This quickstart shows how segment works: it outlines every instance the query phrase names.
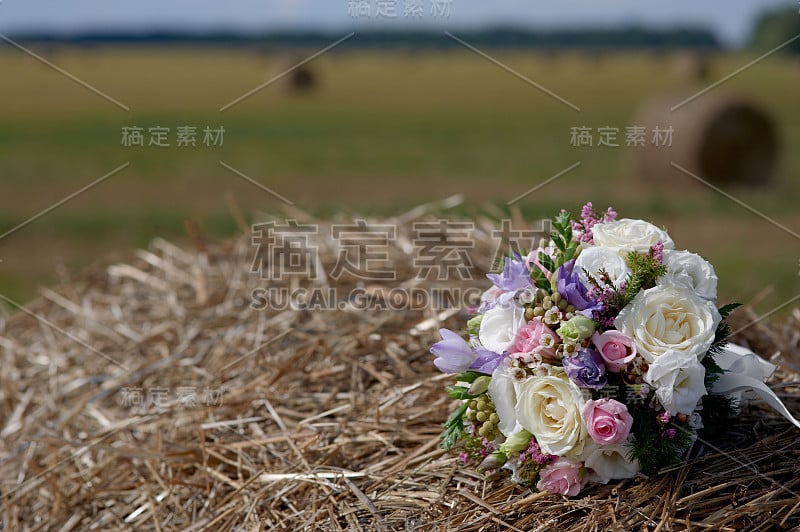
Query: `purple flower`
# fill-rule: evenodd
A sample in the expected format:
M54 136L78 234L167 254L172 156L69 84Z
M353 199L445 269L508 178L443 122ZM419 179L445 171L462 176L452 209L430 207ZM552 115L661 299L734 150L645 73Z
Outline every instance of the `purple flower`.
M513 294L520 290L531 288L532 282L530 272L525 262L518 253L514 253L514 257L506 257L504 268L502 274L487 274L487 278L494 283L496 287L508 293L513 297ZM497 299L508 299L508 297L501 296Z
M479 372L491 375L503 360L504 356L480 347L474 351L477 355L477 357L469 368Z
M565 357L562 362L565 371L568 377L579 386L600 389L604 387L607 383L605 367L601 356L596 350L589 348L579 348L576 354L571 357Z
M590 296L587 288L581 281L578 273L574 271L575 258L563 264L558 270L557 290L560 295L581 314L589 318L593 318L593 312L602 310L602 304Z
M474 349L458 334L447 329L439 329L442 340L432 345L430 350L437 358L433 361L437 368L445 373L457 373L469 370L475 370L481 373L492 374L502 361L504 356L480 347Z
M458 334L445 328L439 330L442 340L432 345L430 350L436 357L434 363L438 369L445 373L458 373L467 370L479 357L462 337Z

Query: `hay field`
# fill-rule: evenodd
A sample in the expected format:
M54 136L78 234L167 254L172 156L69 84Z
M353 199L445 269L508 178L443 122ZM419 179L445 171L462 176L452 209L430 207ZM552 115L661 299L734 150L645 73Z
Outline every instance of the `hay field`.
M203 250L183 249L161 239L121 261L96 265L69 284L48 291L28 307L35 316L20 311L3 322L0 350L4 372L0 395L4 416L0 465L1 525L4 530L485 530L793 530L800 525L799 431L758 402L749 403L724 436L699 443L685 463L655 475L587 489L583 497L571 500L547 494L533 494L511 484L502 474L486 478L458 465L456 455L439 449L439 433L453 405L442 391L448 380L433 367L428 349L440 325L458 328L465 317L455 309L440 315L423 310L362 310L341 299L335 310L254 310L249 304L253 290L265 285L250 269L253 251L249 235ZM800 312L781 325L754 324L734 337L780 364L775 388L791 410L797 413L800 352ZM429 290L432 283L412 279L413 264L403 245L411 236L408 215L388 256L404 285ZM317 240L326 268L337 260L330 242ZM479 239L475 255L486 260L494 250L489 237ZM319 284L348 293L357 283L346 278ZM369 289L376 301L395 283L378 283ZM746 309L733 323L734 330L749 324L754 315ZM486 286L478 277L458 286ZM302 221L316 221L294 210Z
M460 327L463 315L419 309L365 311L338 299L330 310L261 310L249 306L263 280L250 270L254 252L247 226L253 220L290 218L327 225L365 214L398 226L388 262L407 286L429 291L430 284L410 279L409 223L441 215L478 222L475 277L460 286L477 287L491 255L487 220L509 216L507 202L579 161L582 165L525 197L511 217L537 221L563 206L574 210L587 200L666 225L679 247L699 251L715 264L720 277L720 301L752 303L736 318L737 340L781 365L774 385L791 410L797 413L800 348L798 253L798 153L800 104L791 90L800 80L795 62L774 57L728 81L723 89L749 95L772 114L783 139L784 155L774 188L732 191L750 210L703 186L653 187L630 174L631 150L571 147L570 127L635 126L637 109L649 96L668 91L686 97L710 83L688 81L673 70L671 56L495 53L498 58L582 108L577 113L471 52L340 52L316 60L319 90L296 96L271 86L222 114L218 109L272 76L287 57L243 50L131 48L81 50L36 48L38 53L131 107L127 113L17 51L1 49L0 128L0 235L127 162L129 167L0 239L0 293L7 307L0 320L0 516L3 530L349 530L759 530L800 528L798 432L758 402L750 403L723 439L702 443L684 464L654 476L591 489L578 501L537 494L457 468L455 456L438 449L438 437L451 406L428 352L438 326ZM225 126L225 145L217 148L127 148L120 145L121 127ZM741 55L714 58L710 82L752 59ZM409 207L460 193L466 200L456 208L408 211ZM294 202L292 208L220 165L220 160ZM330 241L318 242L327 267L335 261ZM357 283L346 279L321 286L349 292ZM389 285L367 287L377 302Z
M186 243L184 220L193 218L213 237L231 236L237 229L223 196L229 192L245 214L275 211L282 202L220 166L221 160L286 197L303 209L325 217L337 212L391 215L429 200L463 192L467 201L455 214L474 216L505 203L580 160L581 166L526 197L519 205L530 219L550 216L554 208L577 209L586 200L617 206L623 214L665 224L685 247L702 251L719 269L725 299L753 302L765 313L800 291L798 245L792 236L704 186L655 189L630 175L631 148L576 148L570 145L570 127L633 126L638 108L652 95L668 93L685 98L753 58L735 55L714 57L707 82L688 80L675 69L676 57L641 54L607 55L572 53L550 56L533 53L489 51L501 61L582 108L578 113L468 50L414 53L334 51L313 62L320 89L306 96L291 96L275 85L220 114L218 109L273 76L287 60L312 53L274 54L253 50L134 48L69 49L34 47L34 51L130 107L127 113L15 49L0 49L4 80L0 87L0 177L6 189L0 197L0 232L4 232L128 161L131 166L19 231L0 240L0 292L22 303L34 295L38 285L54 283L109 252L124 252L160 236ZM800 103L793 96L800 74L795 62L775 55L723 84L705 97L724 92L748 95L771 113L781 134L783 154L776 187L762 191L732 190L733 194L796 233L800 228L796 201L800 187L800 154L791 148L800 142ZM223 148L126 148L120 145L122 126L152 127L207 126L227 128Z

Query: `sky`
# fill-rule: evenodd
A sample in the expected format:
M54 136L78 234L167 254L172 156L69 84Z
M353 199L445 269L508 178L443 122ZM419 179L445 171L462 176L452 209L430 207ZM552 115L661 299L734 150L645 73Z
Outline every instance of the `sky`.
M735 46L743 43L751 30L754 17L764 9L784 5L800 6L798 0L549 0L232 0L0 0L0 32L8 35L28 31L76 32L100 29L183 29L187 30L228 29L250 32L276 28L284 29L305 28L336 30L383 27L397 28L418 27L452 29L509 24L532 28L617 26L621 24L638 23L657 28L677 24L692 24L710 27L727 45ZM415 21L403 14L415 4L422 6L422 16ZM380 18L377 13L379 4L394 8L395 17L391 19L391 9ZM355 5L368 6L369 14L353 12ZM431 14L438 3L437 17Z

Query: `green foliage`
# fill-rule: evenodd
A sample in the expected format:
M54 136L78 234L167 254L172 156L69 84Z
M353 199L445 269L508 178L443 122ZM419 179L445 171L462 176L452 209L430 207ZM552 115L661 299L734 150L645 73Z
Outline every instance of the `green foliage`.
M552 258L543 252L539 252L538 257L540 264L547 270L552 273L557 269L556 263L552 259Z
M453 385L449 385L446 389L447 396L452 399L465 400L472 399L478 396L477 395L473 395L468 392L468 388L461 386Z
M566 211L561 211L552 220L554 230L550 236L554 243L556 249L555 254L555 259L551 257L543 252L538 252L538 260L542 267L553 275L561 265L575 257L577 252L578 242L574 240L572 230L570 213ZM536 287L543 289L549 292L553 291L552 281L547 279L546 274L538 267L531 268L531 276Z
M549 291L550 289L550 283L543 272L537 267L535 266L531 268L531 276L533 280L536 287Z
M462 329L461 328L462 335L471 336L478 336L479 332L479 324L478 326L470 327L469 326Z
M701 362L705 369L705 378L704 382L706 389L710 389L724 372L724 370L716 363L713 353L708 353Z
M644 474L652 474L664 467L678 462L682 456L691 446L691 431L685 423L679 423L674 419L666 425L661 423L658 419L656 413L645 405L636 406L628 405L634 420L632 429L635 439L631 445L630 458L639 460ZM676 428L675 438L662 437L662 431L668 428Z
M721 353L727 344L730 333L730 328L727 322L727 318L730 313L741 305L738 303L726 304L718 310L722 318L716 329L714 341L709 349L708 354L711 355Z
M575 257L577 250L578 242L573 239L571 220L571 214L563 210L555 216L553 220L553 225L554 231L550 234L557 250L555 263L552 268L548 267L551 272L555 272L558 267Z
M464 425L463 418L468 408L468 402L464 402L458 409L451 414L445 424L444 423L445 430L442 434L441 447L446 450L449 450L455 447L460 439L464 437Z
M632 271L628 275L623 289L614 285L605 270L600 270L600 278L596 278L589 272L584 270L590 283L607 293L604 303L603 315L608 316L615 316L641 291L654 287L658 278L666 273L666 267L655 259L652 246L648 253L639 253L632 251L627 256L627 261Z
M701 415L702 416L703 428L698 431L699 438L713 438L725 433L728 429L728 425L732 416L735 414L736 402L727 395L715 394L710 394L703 397Z
M479 372L473 371L466 371L461 373L460 373L455 376L456 381L461 382L473 383L476 379L484 374Z
M741 303L730 303L732 304L727 304L723 306L718 309L720 314L724 320L729 316L732 311L741 306Z
M655 259L652 247L649 253L639 253L632 251L627 256L627 261L632 271L629 275L626 284L624 292L622 294L622 307L626 306L640 291L654 287L658 278L666 273L666 267Z

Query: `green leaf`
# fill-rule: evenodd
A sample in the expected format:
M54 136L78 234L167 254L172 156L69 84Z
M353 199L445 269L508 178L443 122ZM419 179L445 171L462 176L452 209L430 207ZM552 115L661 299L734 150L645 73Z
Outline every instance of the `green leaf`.
M441 447L447 450L451 449L456 446L459 440L463 437L464 431L463 417L467 411L468 403L464 402L459 408L450 415L445 425L445 430L442 435Z
M449 398L453 399L457 399L461 400L470 399L477 397L476 395L472 395L468 393L468 388L461 386L451 385L446 387L446 392Z
M628 404L629 410L634 419L631 431L635 436L630 446L630 457L639 460L644 474L653 474L663 468L678 462L681 457L692 445L691 437L692 433L687 424L673 421L668 425L663 425L658 422L655 412L645 405L634 405ZM662 437L660 432L666 428L676 428L675 437L671 439Z
M727 304L720 308L719 307L719 312L723 319L727 318L727 317L732 311L741 306L741 304L739 303L730 303L732 304Z
M551 258L543 252L540 251L538 256L540 264L551 273L554 272L555 268L554 264Z
M561 211L554 217L553 222L554 226L558 229L565 230L563 229L567 228L571 229L571 214L566 211Z
M478 372L472 371L466 371L456 375L455 378L458 382L463 382L472 383L477 378L483 374Z
M718 365L714 359L714 353L708 352L701 362L706 371L704 382L706 388L710 389L713 385L725 371Z
M570 246L567 247L564 254L564 259L562 263L570 260L574 258L576 254L577 250L577 242L573 242Z
M536 287L541 289L548 290L550 289L550 283L541 271L537 270L538 275L535 274L533 277L535 282Z

